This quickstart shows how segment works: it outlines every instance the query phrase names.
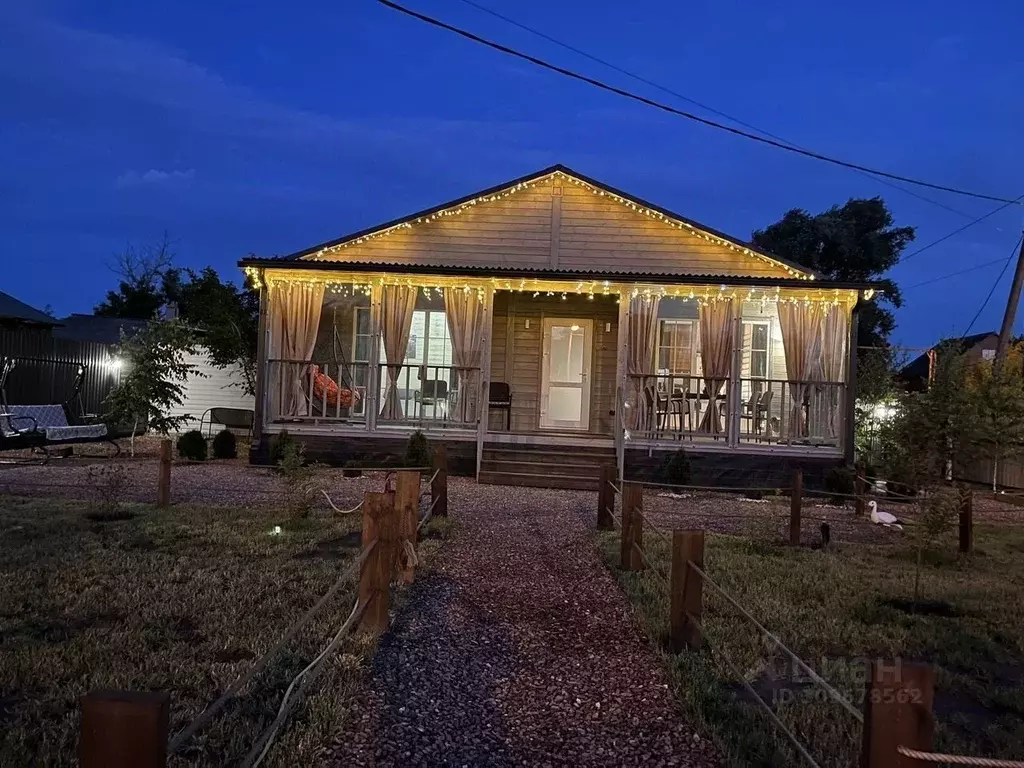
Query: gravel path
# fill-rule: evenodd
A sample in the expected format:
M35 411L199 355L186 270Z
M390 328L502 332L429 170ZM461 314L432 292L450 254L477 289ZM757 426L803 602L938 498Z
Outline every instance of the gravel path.
M694 732L677 714L660 664L632 622L627 602L596 554L588 536L595 500L593 494L457 484L451 488L451 508L460 526L433 566L433 575L414 586L409 603L383 640L358 704L359 716L333 749L335 766L564 766L716 766L721 764L711 743Z

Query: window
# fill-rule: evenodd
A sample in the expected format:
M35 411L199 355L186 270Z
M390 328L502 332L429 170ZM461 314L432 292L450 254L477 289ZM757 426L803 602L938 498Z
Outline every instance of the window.
M760 395L764 390L766 386L761 380L767 380L770 375L770 350L771 342L770 323L766 321L743 321L743 342L741 371L742 385L742 398L746 400L755 395Z
M696 373L694 364L695 334L695 323L690 320L661 320L658 345L657 368L659 372L677 375L687 375Z

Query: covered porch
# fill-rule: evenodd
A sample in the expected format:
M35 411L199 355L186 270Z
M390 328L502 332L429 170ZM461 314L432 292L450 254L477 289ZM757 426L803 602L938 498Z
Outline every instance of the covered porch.
M466 444L480 470L486 446L591 446L611 450L621 467L627 450L773 453L841 458L851 449L851 387L856 365L850 342L855 336L857 289L742 280L716 285L691 277L657 284L598 279L499 278L482 276L281 269L257 273L265 285L260 367L260 431L267 435L285 428L296 434L400 440L418 428L434 439Z

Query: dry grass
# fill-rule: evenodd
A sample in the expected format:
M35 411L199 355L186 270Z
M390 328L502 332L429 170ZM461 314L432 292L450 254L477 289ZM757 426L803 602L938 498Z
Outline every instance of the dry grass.
M912 609L914 557L906 544L841 543L827 551L777 545L778 535L766 529L757 536L710 535L707 546L706 569L716 581L860 708L864 659L900 657L936 665L938 748L963 754L1021 759L1024 730L1024 531L1020 525L977 525L975 554L957 558L955 540L944 542L941 554L931 554L923 571L923 598L933 603ZM719 655L730 658L825 766L857 766L861 729L851 715L823 697L818 688L795 680L782 656L769 650L751 625L707 587L704 621L712 649L673 656L661 650L683 709L718 732L733 766L796 765L801 763L729 672ZM618 571L619 533L597 534L603 556L627 593L653 645L665 648L668 599L661 581L651 573L631 574ZM667 546L659 537L645 536L649 558L667 573L670 558ZM929 606L953 615L926 613Z
M136 503L114 508L62 501L5 497L0 503L0 746L0 765L74 765L80 696L94 688L168 690L172 697L172 734L187 724L262 653L328 589L359 550L359 515L340 518L320 514L294 521L272 508L180 506L164 511ZM181 765L221 765L240 759L275 715L284 687L320 650L349 611L355 592L355 579L276 658L266 670L171 763ZM312 693L295 712L266 765L308 765L315 762L344 722L365 661L373 651L374 641L352 637L328 660ZM424 541L421 550L428 560L437 539ZM275 525L283 526L281 535L270 534Z

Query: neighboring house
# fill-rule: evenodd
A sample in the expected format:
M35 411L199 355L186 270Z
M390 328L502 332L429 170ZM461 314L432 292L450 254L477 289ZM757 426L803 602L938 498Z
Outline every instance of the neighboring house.
M522 178L283 257L243 259L240 264L263 290L254 461L265 461L269 436L285 428L304 442L309 456L333 462L402 452L409 433L418 428L446 446L451 461L486 482L596 487L595 464L616 462L626 476L639 475L670 451L685 448L688 454L743 466L832 465L852 458L852 414L857 304L874 293L873 285L823 280L808 269L558 165Z
M960 339L941 342L916 358L902 368L898 374L898 379L909 392L918 392L926 390L934 375L934 368L937 354L953 346L966 357L967 364L972 365L982 361L993 361L998 344L998 332L993 331L966 336Z
M198 428L203 415L211 408L222 407L250 410L255 406L253 397L245 393L241 385L245 381L237 368L221 368L214 365L205 349L199 348L197 353L186 356L185 361L197 369L195 374L189 376L185 384L185 398L183 403L169 411L170 416L189 415L190 419L180 427L180 431ZM102 317L93 315L75 314L59 321L64 326L54 333L64 338L101 343L112 347L118 343L123 335L130 335L147 324L144 320Z
M58 324L57 320L42 311L38 310L8 294L0 292L0 327L9 328L13 327L26 328L51 328Z

